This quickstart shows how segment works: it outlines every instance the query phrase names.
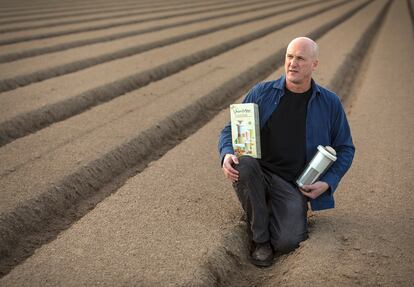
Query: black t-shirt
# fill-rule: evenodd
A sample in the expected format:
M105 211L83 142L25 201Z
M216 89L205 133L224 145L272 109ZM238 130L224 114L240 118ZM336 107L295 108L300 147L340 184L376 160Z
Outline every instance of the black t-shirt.
M261 145L262 157L260 161L262 167L278 175L288 181L293 182L300 174L305 166L306 158L306 121L307 105L312 94L312 88L304 93L293 93L285 88L285 95L281 98L278 106L264 126L261 131Z

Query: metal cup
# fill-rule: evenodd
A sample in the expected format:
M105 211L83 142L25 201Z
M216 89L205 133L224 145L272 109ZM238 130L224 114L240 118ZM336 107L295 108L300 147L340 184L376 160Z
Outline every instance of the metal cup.
M337 159L335 150L329 146L324 147L320 145L317 147L318 151L314 156L305 169L296 181L297 186L301 187L305 185L309 185L314 183Z

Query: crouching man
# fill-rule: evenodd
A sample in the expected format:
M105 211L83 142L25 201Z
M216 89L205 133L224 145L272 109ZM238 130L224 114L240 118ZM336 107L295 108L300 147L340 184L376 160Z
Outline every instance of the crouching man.
M285 58L285 75L274 81L259 83L252 88L244 99L243 103L256 103L259 107L262 158L258 159L248 156L236 157L232 146L230 122L222 131L219 142L219 150L224 174L231 181L247 217L252 236L253 244L251 259L253 264L264 267L272 265L274 252L287 253L298 247L300 242L307 238L307 218L308 200L313 210L320 210L334 207L334 192L339 182L351 165L355 150L346 116L340 101L336 94L318 85L311 77L318 64L318 45L312 40L302 36L291 41L287 48ZM317 151L317 145L334 147L337 154L337 160L319 180L311 185L306 185L299 189L294 182Z

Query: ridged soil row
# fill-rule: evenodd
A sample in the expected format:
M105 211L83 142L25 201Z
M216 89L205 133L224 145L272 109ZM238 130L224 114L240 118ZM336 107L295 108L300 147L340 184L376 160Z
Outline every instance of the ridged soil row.
M179 2L170 2L164 3L157 5L155 3L150 5L141 3L134 2L128 3L120 3L114 7L104 8L106 7L97 6L89 8L78 8L79 11L75 12L72 11L68 12L55 12L51 11L40 16L36 15L32 16L29 14L25 15L15 16L10 15L7 17L2 16L2 21L0 21L0 24L20 24L30 22L35 22L49 20L69 18L85 16L90 16L104 14L109 13L124 12L129 10L127 9L136 9L149 10L142 12L158 11L161 9L170 9L172 5L172 7L182 7L195 5L209 5L210 3L214 3L214 1L208 2L197 2L197 4L193 2L177 1ZM232 0L227 1L231 2Z
M115 7L128 3L136 3L136 1L122 1L121 3L117 2L115 5L113 2L106 3L101 1L75 2L71 1L68 6L66 2L60 2L57 4L65 4L63 5L54 5L49 2L44 5L30 5L25 2L24 7L5 7L4 4L0 12L0 16L4 17L27 16L40 14L51 13L58 11L60 12L67 11L79 11L85 9L94 9L96 6L108 8L109 7ZM167 4L164 2L170 3L173 1L158 0L160 1L140 1L141 4L148 4L144 7L150 6L155 7L161 6ZM180 3L189 3L190 1L180 0L176 0ZM195 1L191 1L193 3Z
M0 15L12 13L25 13L29 12L29 13L33 11L35 13L41 11L46 10L46 12L54 9L65 9L67 2L65 2L63 6L57 6L56 3L51 3L53 2L48 1L48 3L36 3L32 2L28 3L18 2L14 1L13 4L15 5L7 5L9 4L3 2L1 6L2 8ZM73 1L70 3L71 8L75 7L80 4L77 2ZM92 2L93 6L94 5L98 4L92 1ZM101 5L105 5L103 2ZM61 1L60 4L62 3Z
M27 284L26 278L31 278L30 283L37 285L81 284L91 285L98 281L122 285L135 284L149 285L172 284L188 286L229 286L233 280L229 275L240 276L244 272L240 257L247 253L245 233L242 226L231 229L239 214L238 205L227 182L220 175L216 151L217 134L228 115L227 109L196 134L175 148L139 175L133 178L114 195L107 199L70 229L63 233L58 239L43 247L24 263L17 267L0 282L7 286ZM302 34L319 35L323 41L323 31L316 31L309 28L328 20L338 25L337 16L347 11L337 11L325 14L275 34L267 43L272 43L276 39L281 40L273 47L264 48L263 43L250 44L252 51L260 47L256 52L264 58L253 66L249 63L243 67L248 71L261 68L272 59L268 71L282 64L284 47L290 39L294 30ZM366 28L357 35L362 36L368 25L385 3L377 0L343 24L353 28ZM340 55L345 55L347 51L344 47L352 49L351 42L342 42L338 35L342 26L336 26L331 34L325 25L323 29L330 38L325 40L326 45L321 45L322 50L336 48ZM320 61L341 64L336 58L324 58L322 53ZM277 62L271 49L280 49ZM241 95L238 93L227 100L231 102ZM211 59L220 65L225 59ZM353 44L358 43L358 37L354 37ZM267 72L253 79L263 78ZM323 75L328 80L332 74ZM240 53L248 52L240 47ZM195 85L200 91L200 84Z
M355 13L355 2L315 16L224 54L154 84L98 107L90 111L2 147L0 151L5 163L13 164L16 152L30 160L8 170L4 169L1 178L1 193L4 199L1 203L2 214L0 218L1 253L4 260L1 264L4 274L10 267L33 251L34 247L44 242L45 233L56 234L56 225L61 226L73 216L86 213L88 206L82 206L82 201L90 199L96 203L108 194L98 192L103 186L123 173L133 171L135 165L144 165L174 146L185 136L189 134L206 122L221 109L225 107L243 92L247 86L271 73L275 65L280 65L283 58L284 48L292 34L300 32L304 34L314 31L315 35L320 35L346 20ZM57 145L43 154L37 153L41 148L48 145L50 141L57 141L61 137L67 137L67 141ZM95 126L76 134L78 130L97 117L101 118ZM118 109L123 109L119 115L114 115ZM70 133L75 133L72 139Z
M49 124L63 120L84 111L93 106L113 99L133 90L137 89L157 80L167 77L184 69L254 40L258 39L287 26L307 19L341 5L345 5L347 1L342 1L319 8L301 9L301 16L292 18L292 12L278 17L274 20L277 24L269 26L265 21L257 22L253 25L246 25L205 36L189 41L184 42L131 57L109 63L112 75L107 70L105 64L70 75L55 79L63 89L61 95L54 89L52 96L50 92L54 79L39 84L39 88L43 84L48 90L41 95L33 97L37 92L32 84L28 98L24 94L24 88L18 90L19 94L4 93L0 100L3 104L3 111L0 117L0 142L4 144L14 139L43 128ZM94 81L83 83L83 87L74 88L69 92L65 85L75 85L76 78L84 82L88 77L93 79L99 77ZM12 110L8 109L10 105L15 106L16 101L22 102L24 98L24 106L16 107ZM130 75L138 67L132 65L134 60L141 65L140 72ZM47 97L49 93L48 104L38 108L40 96L44 104ZM145 61L148 65L149 57L154 59L149 64L156 68L145 67ZM364 2L355 8L355 12L368 2ZM198 51L194 51L194 46L203 48ZM171 59L171 51L174 51L175 58ZM80 89L85 90L79 94Z
M49 55L15 63L0 65L0 69L4 67L3 71L0 75L0 92L9 91L36 82L71 73L93 66L103 63L135 55L153 49L173 44L182 41L202 36L222 30L257 21L262 21L265 19L278 15L317 4L323 1L312 2L304 5L302 4L291 6L284 8L290 1L286 1L277 5L272 4L264 6L257 7L257 10L265 10L265 13L262 12L254 13L256 9L249 8L230 13L224 16L211 16L206 18L214 18L216 19L197 24L201 19L186 21L184 22L196 22L196 24L190 25L188 24L184 25L177 23L173 25L185 27L171 31L162 31L165 29L170 30L172 25L163 25L140 30L144 33L155 29L161 31L157 36L156 34L134 37L129 37L125 40L112 41L102 45L88 46L83 49L78 49L53 55L53 58ZM268 9L273 6L282 7L277 9ZM93 56L89 56L93 50ZM232 17L233 14L237 15Z
M15 161L16 166L22 164L21 163L20 160L24 160L22 159L24 158L21 153L18 161ZM193 44L189 46L196 46L196 44L198 43L199 46L203 46L204 42L198 42L196 43L191 43ZM158 58L161 56L158 54L153 54L152 57L154 58ZM223 35L218 35L220 36L215 38L217 39L218 37L218 39L222 38ZM0 174L4 174L4 170L0 170ZM214 41L214 39L212 38L208 38L209 41ZM16 167L13 165L8 167L13 168ZM85 122L90 122L90 120L85 120ZM291 16L286 16L288 17L287 19L291 18ZM34 64L32 63L26 63L32 65ZM32 103L30 103L30 105L34 104L34 102ZM155 63L150 63L150 65L154 64ZM84 77L85 76L80 77L83 79ZM50 140L47 142L51 143ZM184 45L187 46L188 46L188 44ZM173 49L176 50L177 48ZM303 12L306 13L306 12L307 11ZM73 80L70 81L73 82ZM12 100L14 99L12 98L11 98ZM228 20L230 20L229 18ZM181 48L180 46L179 48ZM94 48L93 50L95 50ZM30 92L32 92L31 90ZM59 92L58 90L57 92ZM23 101L22 99L21 101ZM74 136L76 136L75 134ZM12 157L14 157L13 155ZM115 108L114 109L115 111ZM4 158L3 159L4 161Z
M407 0L407 4L409 11L409 13L411 21L413 33L414 35L414 1L412 0Z
M85 32L77 35L57 37L47 41L47 45L42 41L34 41L29 44L23 43L5 46L0 53L0 63L13 61L29 57L67 50L68 49L117 40L147 33L170 29L182 26L186 26L193 24L200 23L217 19L221 19L238 15L255 12L280 6L281 8L290 1L282 1L277 3L272 3L258 6L254 3L247 8L239 7L229 12L210 12L199 14L195 16L185 16L178 19L170 19L154 21L148 23L129 25L119 28L112 28L96 32Z
M85 32L74 35L55 37L46 41L31 41L29 45L23 43L5 46L0 55L0 61L8 61L20 58L11 56L20 54L23 57L38 55L40 52L35 53L31 53L31 50L38 50L43 54L80 46L119 39L145 33L156 31L162 29L167 29L189 24L206 21L228 16L233 16L239 13L245 13L251 9L251 12L263 10L267 8L277 7L279 5L283 6L287 1L280 1L275 3L269 0L261 2L245 3L233 9L221 11L210 11L198 14L194 16L190 15L183 16L176 18L167 19L127 25L113 28L110 28L100 31ZM43 51L44 48L48 50Z
M132 16L138 16L156 13L178 11L203 7L208 7L215 6L223 3L220 1L210 1L212 2L187 5L171 5L170 7L162 6L162 8L155 9L150 7L145 9L136 5L118 9L120 11L110 12L101 12L105 15L97 15L96 11L84 12L84 16L80 17L71 17L71 19L65 20L61 20L62 16L48 16L51 17L58 18L58 21L41 21L41 23L32 23L39 21L26 19L24 22L29 22L31 23L17 24L7 26L8 23L0 24L2 27L0 30L0 34L9 33L27 30L34 30L44 28L62 26L73 24L76 24L92 22L100 20L109 20ZM238 1L239 5L244 1Z
M93 21L96 23L80 24L74 24L67 27L53 27L41 29L35 33L27 31L4 34L3 33L0 41L0 45L7 45L22 42L48 38L84 32L91 31L96 31L104 29L127 25L141 23L178 17L189 15L193 15L208 12L220 11L237 8L241 5L249 5L249 3L245 4L223 3L224 4L218 4L213 8L196 8L193 10L182 12L165 12L157 13L154 15L145 16L138 19L132 16L124 17L127 19L114 19L109 22L104 20L98 21Z

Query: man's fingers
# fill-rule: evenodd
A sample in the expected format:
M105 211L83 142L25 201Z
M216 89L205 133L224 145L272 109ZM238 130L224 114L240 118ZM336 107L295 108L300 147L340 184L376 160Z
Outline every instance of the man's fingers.
M299 191L304 195L308 197L308 192L307 192L301 188L299 188Z
M311 185L304 185L300 188L304 191L307 192L311 192L313 188L313 186Z
M238 158L236 156L229 154L225 157L223 164L223 171L226 177L232 181L233 182L237 181L239 172L232 166L235 164L239 164Z
M240 173L231 166L232 165L228 166L226 164L223 168L224 173L227 178L228 178L233 182L238 180L238 173Z
M232 168L231 170L225 170L225 173L228 178L236 180L238 179L238 171Z
M306 191L305 191L302 189L300 189L301 193L305 196L310 198L313 199L317 196L314 195L314 193Z
M231 175L227 175L227 178L233 183L237 181L238 181L238 176Z
M316 198L326 191L329 187L327 183L320 181L310 185L305 185L300 188L299 188L302 194L309 198L314 199Z
M234 162L229 160L224 163L223 167L226 173L227 172L234 174L238 174L239 172L235 169L233 168L232 163L232 162ZM236 159L237 161L237 158Z
M231 182L235 182L238 181L238 177L236 176L229 176L229 180L230 178Z
M232 174L238 175L240 173L230 165L227 165L226 168L227 171Z

